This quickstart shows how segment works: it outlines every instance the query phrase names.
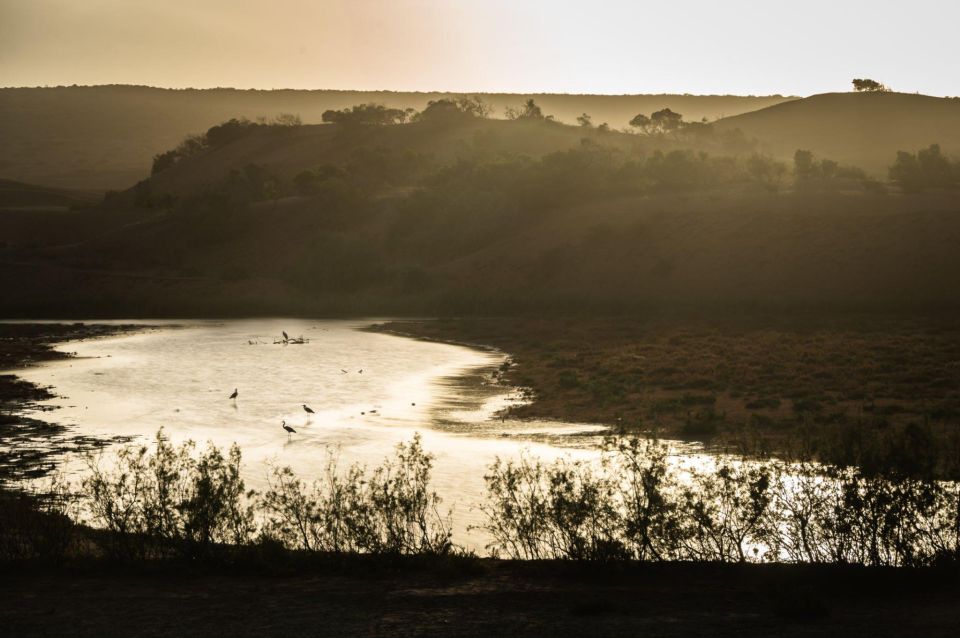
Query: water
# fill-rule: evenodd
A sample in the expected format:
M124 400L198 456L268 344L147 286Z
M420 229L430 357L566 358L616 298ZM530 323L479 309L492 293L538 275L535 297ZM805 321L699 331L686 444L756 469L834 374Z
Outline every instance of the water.
M192 322L128 335L62 344L60 349L77 353L77 358L47 364L17 373L33 383L53 386L59 397L46 403L58 409L41 417L71 426L74 433L108 439L121 436L144 442L162 427L174 443L189 439L225 447L236 441L243 451L246 483L255 490L265 487L268 462L291 466L303 479L311 480L324 469L329 448L338 450L342 466L354 462L376 465L392 452L394 446L420 432L425 450L435 455L433 486L453 512L455 542L480 551L487 540L482 532L468 527L483 522L478 507L482 500L484 471L496 457L514 458L524 450L547 461L565 454L575 458L595 458L599 425L502 420L494 413L519 399L514 389L490 383L491 372L505 360L504 354L362 331L371 322L260 319ZM309 340L303 345L277 344L282 332ZM63 464L68 473L81 473L83 465L76 458ZM284 421L298 431L289 437L280 426ZM235 402L227 399L236 387L240 395ZM315 410L314 416L303 411L303 403Z

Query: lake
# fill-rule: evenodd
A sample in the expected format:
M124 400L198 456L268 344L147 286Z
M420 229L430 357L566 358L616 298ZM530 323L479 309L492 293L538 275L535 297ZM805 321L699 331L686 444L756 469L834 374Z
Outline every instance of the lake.
M247 487L265 488L268 462L291 466L300 477L309 481L324 471L329 449L339 454L341 467L353 462L376 465L392 452L394 446L420 432L425 450L436 456L432 485L453 511L455 543L480 551L487 540L483 532L469 527L480 523L485 469L498 457L515 458L523 451L547 460L566 455L576 458L596 458L601 425L519 421L497 417L497 411L522 399L517 390L494 383L491 375L507 358L501 353L364 331L373 321L258 319L221 321L146 322L159 328L120 336L60 344L60 349L76 353L77 357L16 372L36 384L53 386L58 397L45 403L57 409L40 417L70 426L75 434L108 439L120 436L146 442L162 427L174 443L190 439L223 447L235 442L242 448ZM67 473L77 477L85 465L74 457L62 464ZM305 344L282 343L284 330L291 338L304 337ZM292 425L297 434L288 435L280 424ZM228 398L235 388L239 395L235 401ZM312 415L303 410L304 403L316 412Z

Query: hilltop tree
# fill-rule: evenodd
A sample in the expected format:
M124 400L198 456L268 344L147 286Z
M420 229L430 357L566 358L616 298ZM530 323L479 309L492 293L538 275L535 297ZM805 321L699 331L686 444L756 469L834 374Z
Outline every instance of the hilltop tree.
M689 124L683 121L682 115L673 111L669 108L665 108L656 112L652 113L649 117L643 114L639 114L630 120L629 125L637 129L643 134L650 135L670 133L675 133Z
M272 125L284 127L294 127L302 125L302 120L298 114L284 113L280 113L272 120Z
M529 98L520 109L507 108L505 113L508 119L517 120L532 120L539 121L552 119L552 116L544 116L540 107L535 103L534 99Z
M864 78L862 79L853 79L852 81L853 87L856 92L885 92L889 91L888 87L874 80Z
M241 137L258 124L246 118L233 118L229 120L208 129L205 135L206 143L213 148L224 145Z
M388 108L382 104L358 104L348 109L338 110L327 110L322 115L322 121L328 123L370 125L387 125L404 123L414 115L414 109L406 109Z
M673 111L669 108L665 108L652 114L650 120L660 132L672 132L679 129L684 125L682 115Z
M581 115L576 118L577 121L580 126L586 128L590 128L593 126L592 119L590 115L586 113L582 113Z
M425 109L412 118L417 121L446 121L467 118L487 118L492 112L492 108L477 96L462 96L457 98L445 98L429 101Z
M639 130L641 133L649 135L652 131L652 123L650 118L644 114L638 114L630 120L629 125Z

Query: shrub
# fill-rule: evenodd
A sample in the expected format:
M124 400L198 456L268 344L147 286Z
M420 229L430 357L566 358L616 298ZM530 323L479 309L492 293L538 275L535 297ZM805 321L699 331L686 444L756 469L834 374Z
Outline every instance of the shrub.
M194 457L195 444L189 441L178 447L173 447L161 430L156 436L152 453L147 446L121 447L112 468L104 469L99 458L88 457L89 476L84 480L84 500L91 520L110 531L111 545L107 548L116 558L141 559L165 556L172 553L190 557L209 556L218 545L247 543L252 539L255 530L253 509L240 474L241 452L235 444L226 455L210 444L199 456Z
M385 554L446 554L452 549L449 516L441 516L438 510L441 500L429 487L433 457L423 451L419 434L411 442L398 444L394 456L369 473L362 466L354 465L341 475L335 456L329 455L323 477L309 486L298 480L290 468L273 468L269 488L259 503L265 518L265 533L291 548L322 552L359 552Z

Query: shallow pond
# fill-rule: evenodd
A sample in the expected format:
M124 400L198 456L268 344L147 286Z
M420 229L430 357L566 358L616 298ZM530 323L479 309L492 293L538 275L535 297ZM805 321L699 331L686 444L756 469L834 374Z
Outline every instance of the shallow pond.
M307 481L324 470L328 450L336 450L341 466L354 462L376 465L399 443L421 432L424 448L435 456L433 486L453 510L455 542L481 551L484 533L467 528L479 522L485 469L497 457L515 457L523 450L546 460L566 454L576 458L595 456L600 426L550 422L526 422L499 418L497 411L520 399L516 390L492 382L492 373L507 358L500 353L364 331L371 321L260 319L250 320L182 322L134 334L61 344L60 349L76 353L78 357L17 372L22 377L37 384L53 386L58 397L46 403L57 408L42 417L70 426L73 433L100 438L128 437L145 442L162 427L174 443L188 439L225 447L235 442L242 448L248 487L265 487L268 461L290 466ZM83 464L72 458L64 466L68 473L82 473ZM301 344L283 343L282 333L307 341ZM281 427L284 421L297 431L289 436ZM237 400L227 398L237 389ZM304 403L315 411L308 415Z

